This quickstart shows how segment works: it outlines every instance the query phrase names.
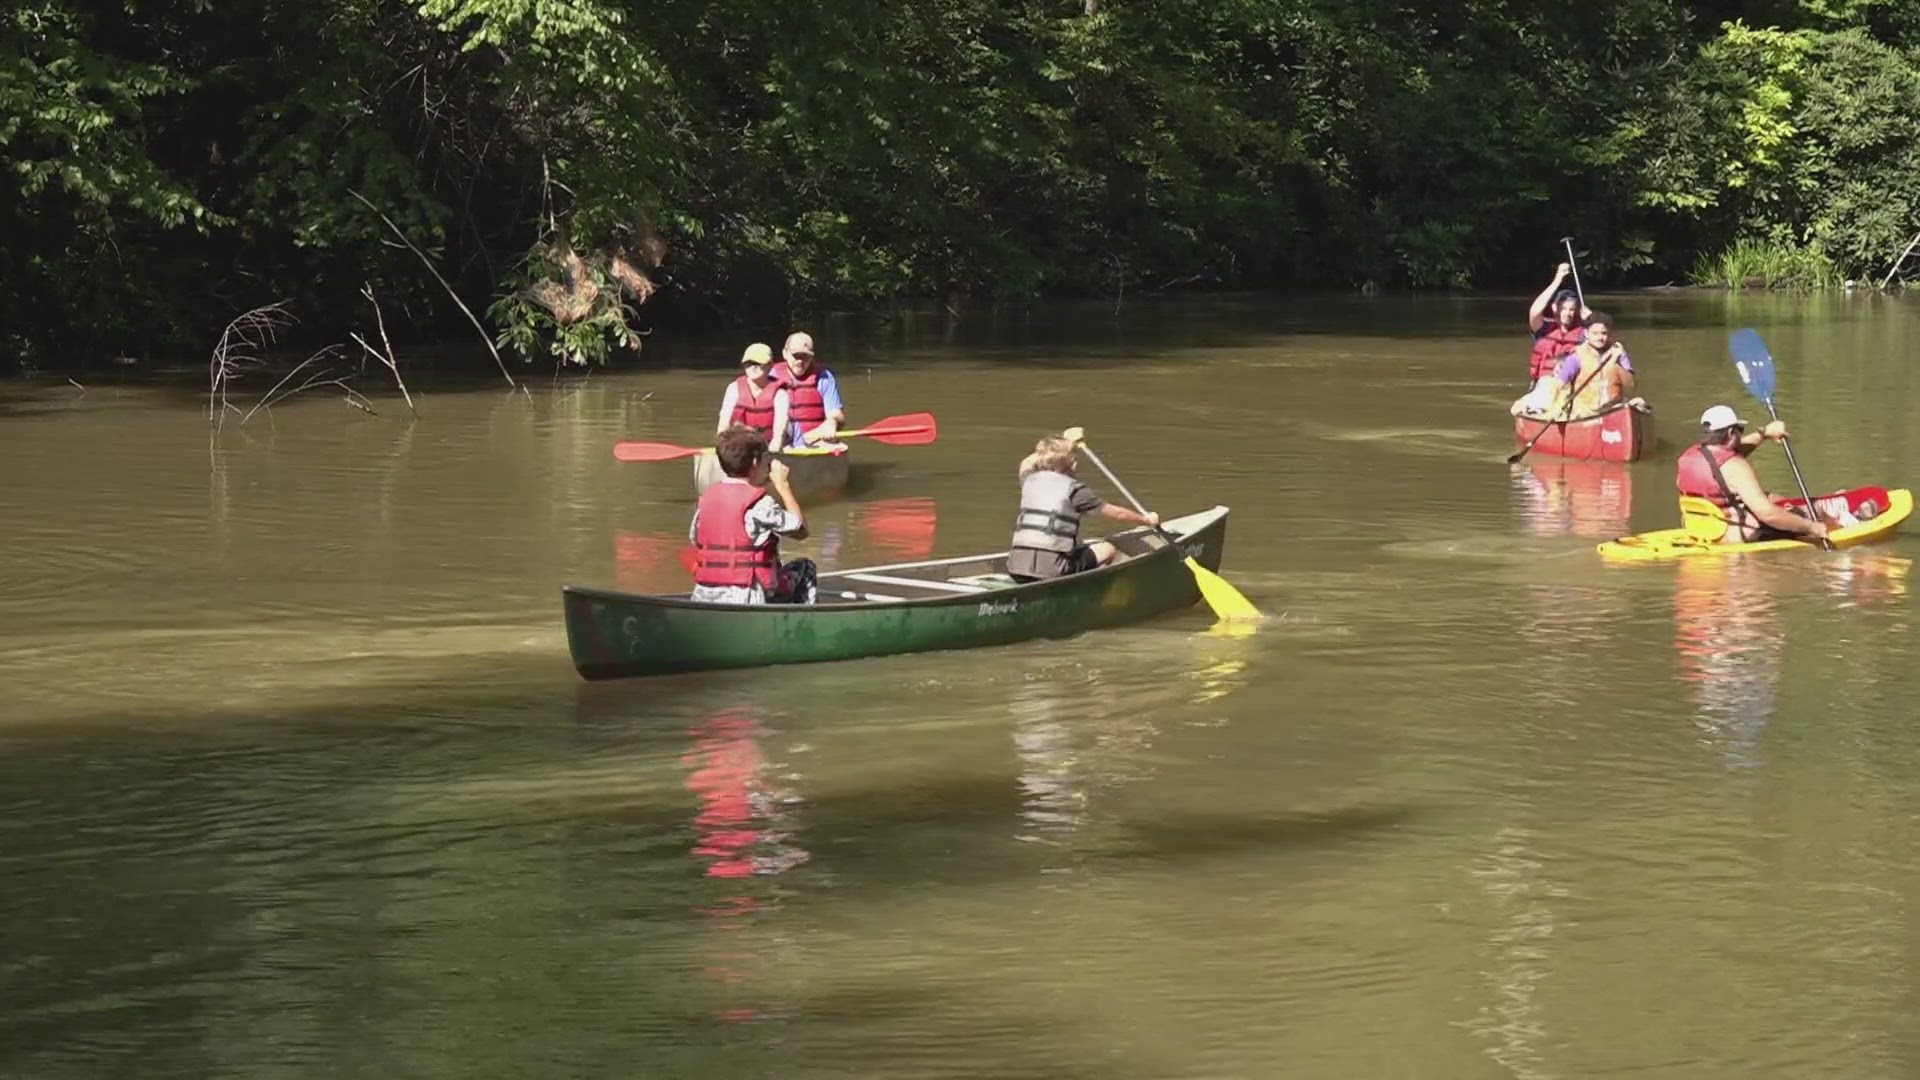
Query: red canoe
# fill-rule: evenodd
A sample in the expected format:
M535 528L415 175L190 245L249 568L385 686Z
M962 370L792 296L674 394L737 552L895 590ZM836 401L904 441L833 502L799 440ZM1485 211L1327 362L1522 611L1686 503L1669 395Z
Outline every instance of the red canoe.
M1581 460L1627 462L1638 460L1653 442L1650 412L1621 403L1610 407L1592 416L1564 421L1521 416L1513 418L1516 444L1524 446L1538 435L1539 439L1531 452Z

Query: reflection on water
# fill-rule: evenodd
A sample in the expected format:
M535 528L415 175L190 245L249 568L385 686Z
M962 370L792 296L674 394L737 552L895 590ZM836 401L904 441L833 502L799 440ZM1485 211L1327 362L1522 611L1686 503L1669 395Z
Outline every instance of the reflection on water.
M1021 763L1018 781L1022 796L1023 832L1016 837L1028 842L1062 843L1081 821L1089 796L1082 775L1082 753L1075 745L1075 734L1060 709L1062 690L1054 681L1028 681L1014 689L1011 702L1013 747Z
M555 592L565 582L678 592L691 502L683 468L623 465L607 452L619 437L679 440L709 411L738 335L666 335L639 364L557 392L438 391L415 426L303 401L223 435L209 464L205 413L163 391L96 392L51 414L0 391L0 873L0 1076L63 1080L118 1076L567 1077L1316 1077L1617 1075L1866 1080L1913 1075L1920 727L1911 723L1913 537L1850 553L1608 570L1591 549L1605 535L1672 524L1671 467L1536 460L1505 474L1518 298L985 304L948 323L851 316L826 329L868 416L941 404L941 445L875 455L845 499L805 507L824 549L849 566L994 550L1007 542L1011 466L1040 433L1104 414L1141 418L1104 457L1156 509L1235 508L1225 575L1276 614L1245 635L1210 630L1203 608L1132 627L1022 646L622 683L583 684L569 667ZM1910 479L1920 442L1920 300L1688 295L1612 297L1663 407L1689 415L1730 392L1729 326L1765 325L1797 428L1821 477ZM1776 491L1792 479L1776 454L1757 464Z
M742 879L777 875L809 860L809 853L791 841L800 797L775 778L762 746L766 733L748 707L736 707L717 711L697 721L688 733L693 745L680 759L687 772L684 786L698 797L692 854L703 863L705 876L735 883L696 907L708 934L703 971L714 982L748 997L753 983L765 981L764 934L756 932L755 921L770 900L747 889ZM728 1005L715 1013L723 1021L746 1021L766 1015L765 1006Z
M1546 1023L1540 1014L1539 996L1542 983L1550 976L1548 946L1556 928L1550 901L1567 896L1567 890L1546 880L1536 847L1538 835L1528 828L1508 825L1493 835L1491 850L1474 863L1471 873L1491 900L1495 928L1484 950L1488 966L1483 975L1490 983L1492 1004L1483 1005L1466 1028L1490 1043L1484 1052L1519 1080L1544 1080L1555 1075L1546 1066L1544 1045L1550 1041Z
M937 507L933 497L912 496L872 500L859 504L850 513L851 525L864 537L864 547L874 552L879 559L890 562L922 561L933 557L936 544Z
M1521 519L1528 534L1540 538L1575 537L1606 540L1629 532L1632 504L1632 471L1627 465L1536 456L1510 469Z
M1760 737L1772 715L1785 632L1770 591L1765 586L1767 568L1758 560L1742 558L1694 558L1679 561L1674 598L1675 644L1683 684L1689 689L1696 706L1695 722L1708 742L1720 749L1729 769L1757 768L1764 763L1759 751Z

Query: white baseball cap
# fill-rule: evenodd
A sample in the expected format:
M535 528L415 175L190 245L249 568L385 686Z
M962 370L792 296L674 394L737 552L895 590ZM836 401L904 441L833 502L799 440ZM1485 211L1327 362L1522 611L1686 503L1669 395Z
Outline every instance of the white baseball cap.
M1734 427L1745 427L1746 423L1727 405L1716 405L1709 408L1702 414L1700 422L1703 429L1708 432L1715 432Z

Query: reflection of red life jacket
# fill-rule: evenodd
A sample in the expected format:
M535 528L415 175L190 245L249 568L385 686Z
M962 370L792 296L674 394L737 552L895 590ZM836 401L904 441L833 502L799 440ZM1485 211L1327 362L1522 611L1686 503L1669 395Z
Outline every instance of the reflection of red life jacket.
M782 364L775 377L775 381L787 390L789 395L788 420L804 431L816 427L826 420L825 402L817 388L821 370L817 365L810 365L805 375L799 376L793 375L790 367Z
M779 386L776 380L768 380L763 390L756 392L748 378L744 375L735 380L736 403L730 419L731 424L752 427L771 437L775 412L774 402Z
M1530 380L1537 381L1541 376L1552 372L1562 357L1572 352L1586 339L1584 326L1564 327L1555 322L1547 331L1536 339L1530 359Z
M777 580L778 552L777 539L761 547L752 546L744 519L746 510L766 494L765 489L748 483L722 481L711 486L699 499L695 543L698 561L694 574L695 584L710 586L747 587L757 582L764 592L773 592Z
M1676 486L1681 494L1704 498L1723 508L1729 507L1735 500L1717 471L1738 454L1734 447L1697 444L1688 448L1679 458L1676 477Z

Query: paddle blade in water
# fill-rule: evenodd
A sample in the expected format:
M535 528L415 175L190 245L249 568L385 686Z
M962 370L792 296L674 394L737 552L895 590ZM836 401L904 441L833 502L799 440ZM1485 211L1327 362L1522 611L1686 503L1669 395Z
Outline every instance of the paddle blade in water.
M622 440L615 443L614 456L622 462L650 462L665 461L704 453L706 448L677 446L670 444L629 440Z
M1744 327L1729 336L1729 349L1746 390L1761 402L1771 402L1775 387L1775 374L1773 362L1765 343L1755 331Z
M1225 621L1258 620L1262 615L1242 593L1222 577L1188 557L1184 562L1193 575L1202 597L1212 609L1218 618Z

